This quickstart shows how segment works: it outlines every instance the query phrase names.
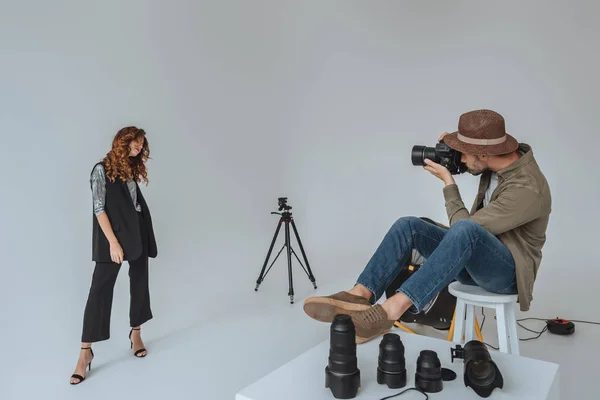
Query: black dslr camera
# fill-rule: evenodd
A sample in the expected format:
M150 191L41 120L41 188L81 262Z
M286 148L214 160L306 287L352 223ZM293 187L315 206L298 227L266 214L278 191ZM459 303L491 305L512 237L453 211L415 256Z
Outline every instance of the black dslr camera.
M418 145L413 146L411 153L411 158L413 166L425 166L425 159L429 159L447 168L452 175L462 174L467 171L467 166L461 162L462 153L459 152L451 148L441 140L435 147L429 147Z

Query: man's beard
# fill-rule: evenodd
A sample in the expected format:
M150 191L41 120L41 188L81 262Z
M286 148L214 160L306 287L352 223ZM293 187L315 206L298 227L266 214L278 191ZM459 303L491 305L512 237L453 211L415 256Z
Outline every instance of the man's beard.
M468 170L470 174L474 176L478 176L482 174L490 168L483 168L478 171L472 169L468 167L467 168L467 172Z

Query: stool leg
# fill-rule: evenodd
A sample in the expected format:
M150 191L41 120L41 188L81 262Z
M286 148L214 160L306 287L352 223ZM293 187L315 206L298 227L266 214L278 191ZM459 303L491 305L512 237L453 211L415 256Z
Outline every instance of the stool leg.
M511 354L519 355L519 340L517 330L516 309L516 304L506 304L506 323L508 327L510 350Z
M470 341L473 340L474 334L474 305L470 304L467 304L466 307L465 333L465 343Z
M453 316L447 338L447 341L452 341L453 339L453 335L455 326L456 314L456 308L455 308Z
M479 340L479 341L483 343L484 342L478 321L476 317L475 316L474 327L475 325L475 330L477 337Z
M509 353L508 344L508 333L506 323L506 319L505 304L497 304L495 308L496 308L497 325L497 330L499 346L499 351L505 353Z
M455 311L455 318L453 338L453 342L457 343L459 344L463 342L463 331L465 319L465 302L461 299L457 299Z

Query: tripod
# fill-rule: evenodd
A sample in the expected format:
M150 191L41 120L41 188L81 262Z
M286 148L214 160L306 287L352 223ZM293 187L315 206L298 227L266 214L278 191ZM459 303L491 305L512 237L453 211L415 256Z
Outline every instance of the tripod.
M304 270L315 289L317 288L314 275L311 270L301 241L291 212L289 211L292 207L287 205L287 198L283 197L279 199L279 211L286 210L282 213L276 212L271 212L271 214L281 215L262 268L256 283L255 291L258 291L258 288L285 247L287 250L288 272L289 282L289 289L288 296L290 296L290 303L294 304L294 295L292 273L291 255L294 255ZM266 267L281 227L285 222L285 242L275 258L265 273ZM306 269L290 244L290 231L289 227L290 223L293 229L306 265Z

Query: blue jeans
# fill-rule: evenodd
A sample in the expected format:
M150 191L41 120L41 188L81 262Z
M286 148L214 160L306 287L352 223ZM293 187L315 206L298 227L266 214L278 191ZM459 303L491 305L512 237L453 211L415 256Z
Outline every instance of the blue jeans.
M446 286L455 280L464 284L477 285L492 293L513 294L517 292L514 260L508 248L495 236L487 231L480 225L468 219L459 220L447 230L417 217L404 217L397 220L391 227L356 282L374 293L370 300L373 305L384 294L386 289L411 259L413 248L427 260L395 291L405 294L413 304L412 309L418 312Z

